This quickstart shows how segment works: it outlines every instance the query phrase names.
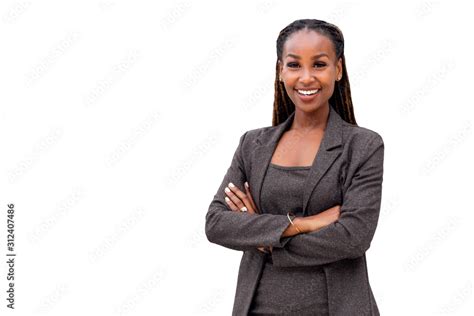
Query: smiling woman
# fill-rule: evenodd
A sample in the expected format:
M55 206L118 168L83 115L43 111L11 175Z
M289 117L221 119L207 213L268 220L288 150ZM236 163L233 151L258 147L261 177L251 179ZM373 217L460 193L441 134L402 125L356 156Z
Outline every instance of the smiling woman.
M350 86L345 63L344 48L344 37L339 28L332 24L317 20L304 19L295 21L281 31L277 40L277 54L276 71L278 80L275 80L275 93L273 125L278 125L295 110L295 105L302 104L307 101L314 101L319 98L319 104L329 102L346 121L356 124L352 106ZM316 89L320 89L314 97L304 98Z
M356 125L344 55L344 41L342 33L335 25L320 20L304 19L295 21L281 31L277 40L277 56L273 113L273 125L247 131L241 136L230 166L206 213L206 235L209 241L228 248L244 252L241 260L232 315L380 315L369 281L365 253L369 247L375 232L380 211L383 175L384 143L378 132Z

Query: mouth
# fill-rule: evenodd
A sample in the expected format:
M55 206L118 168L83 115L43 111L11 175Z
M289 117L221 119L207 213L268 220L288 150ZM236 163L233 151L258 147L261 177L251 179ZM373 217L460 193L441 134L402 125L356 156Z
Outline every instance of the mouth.
M319 93L320 89L310 89L312 90L307 89L303 90L304 89L294 89L296 90L298 94L305 96L312 95Z
M298 93L297 94L302 101L307 102L311 101L317 97L320 93L321 89L317 88L319 89L304 89L306 90L300 89L296 89L294 90Z

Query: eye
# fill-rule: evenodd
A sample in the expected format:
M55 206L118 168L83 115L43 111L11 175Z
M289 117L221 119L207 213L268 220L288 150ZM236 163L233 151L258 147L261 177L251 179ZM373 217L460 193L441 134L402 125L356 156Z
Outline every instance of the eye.
M288 64L287 62L287 67L292 68L296 68L300 65L296 62L289 62ZM322 62L318 62L316 63L315 64L316 68L321 68L326 66L326 63Z

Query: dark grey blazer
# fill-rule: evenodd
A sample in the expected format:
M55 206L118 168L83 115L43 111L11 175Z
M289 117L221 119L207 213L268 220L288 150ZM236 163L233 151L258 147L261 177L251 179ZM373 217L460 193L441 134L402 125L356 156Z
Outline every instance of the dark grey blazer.
M269 126L247 131L241 137L230 166L208 209L205 220L205 232L209 241L225 247L243 252L238 275L236 291L232 315L247 315L264 263L264 254L258 250L258 246L273 246L272 258L274 267L289 267L322 265L326 275L330 315L380 315L369 281L365 253L370 246L378 222L382 193L384 146L383 139L377 132L345 122L331 106L328 120L321 144L307 178L303 195L303 209L305 216L316 214L338 204L342 205L340 217L336 222L314 232L279 238L290 223L285 215L263 214L252 214L231 211L224 199L225 195L224 188L231 181L245 193L244 182L248 181L257 209L262 210L260 193L265 174L276 146L283 133L290 128L295 112L278 126Z

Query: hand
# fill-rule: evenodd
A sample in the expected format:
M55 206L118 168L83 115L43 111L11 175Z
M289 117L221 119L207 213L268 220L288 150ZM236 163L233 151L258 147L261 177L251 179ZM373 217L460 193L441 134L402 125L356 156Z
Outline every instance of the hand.
M244 193L234 185L231 182L225 189L226 197L226 201L232 211L241 212L241 207L246 207L248 213L253 214L259 213L259 212L254 202L247 181L244 185L245 187L246 193ZM263 247L257 247L258 250L264 253L267 253ZM272 251L271 245L269 248L270 252Z
M336 206L330 208L318 214L307 217L308 219L311 218L312 222L312 231L315 231L320 229L331 224L339 219L341 206L340 205L336 205Z
M329 209L324 212L324 217L327 221L327 225L328 225L338 220L340 216L340 212L341 206L339 205L335 205L335 206Z
M243 207L246 207L248 213L253 214L259 213L259 212L254 202L249 188L247 182L245 182L245 193L243 192L236 186L231 183L225 188L226 200L228 205L232 211L241 212Z

